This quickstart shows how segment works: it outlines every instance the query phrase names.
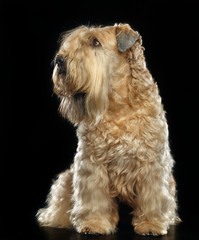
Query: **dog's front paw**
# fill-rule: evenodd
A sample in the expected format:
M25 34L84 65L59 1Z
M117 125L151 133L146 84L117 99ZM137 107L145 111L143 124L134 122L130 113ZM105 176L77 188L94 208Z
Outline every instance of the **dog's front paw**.
M109 234L115 232L115 227L110 225L111 224L105 224L102 222L89 222L85 223L80 225L82 226L78 227L77 226L77 231L82 234L89 234L98 235L98 234L102 235Z
M134 231L138 234L143 235L152 235L154 236L165 235L167 234L167 230L164 228L160 226L149 222L147 222L139 224L134 227Z
M96 231L97 230L92 229L89 227L83 227L82 229L81 227L80 233L85 234L97 234Z

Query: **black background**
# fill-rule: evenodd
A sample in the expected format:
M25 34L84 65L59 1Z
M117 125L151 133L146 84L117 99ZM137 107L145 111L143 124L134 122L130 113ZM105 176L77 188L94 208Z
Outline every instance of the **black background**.
M0 1L0 17L1 65L0 83L1 111L0 115L1 125L1 158L0 163L1 191L0 198L2 202L0 212L0 224L1 234L3 239L14 234L15 238L30 235L25 239L36 239L40 236L35 221L35 215L38 208L42 207L51 184L54 177L69 166L75 153L77 140L75 134L75 130L71 124L60 117L57 110L59 103L57 97L53 94L51 77L53 68L51 63L58 47L57 39L62 32L83 24L90 25L111 25L117 22L128 23L142 35L147 65L158 84L167 115L170 133L170 144L176 163L174 172L178 186L179 214L185 224L196 227L196 218L199 213L198 208L198 168L199 156L198 137L199 113L198 98L199 40L198 33L199 25L197 1L172 1L162 0L140 1L71 1L66 0L44 1L33 0L27 1L5 1Z

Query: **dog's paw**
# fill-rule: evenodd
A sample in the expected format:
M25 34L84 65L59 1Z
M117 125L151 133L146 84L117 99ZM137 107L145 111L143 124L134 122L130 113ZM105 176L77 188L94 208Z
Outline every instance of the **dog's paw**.
M98 235L98 234L102 235L109 234L115 232L115 228L112 227L114 226L108 226L102 223L98 222L98 223L93 222L89 222L85 224L80 225L82 226L80 227L78 227L77 230L79 233L84 234Z
M160 226L152 223L142 223L140 224L139 224L134 227L134 231L138 234L143 235L150 235L154 236L165 235L167 234L167 230Z
M97 234L96 231L90 229L90 227L83 227L80 231L80 233L85 234ZM98 234L99 234L99 233L98 232Z

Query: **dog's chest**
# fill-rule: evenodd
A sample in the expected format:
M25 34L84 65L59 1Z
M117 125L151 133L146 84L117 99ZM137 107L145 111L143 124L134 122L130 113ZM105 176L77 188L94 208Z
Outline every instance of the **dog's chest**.
M139 147L139 140L136 134L139 129L133 129L133 124L128 123L132 125L132 131L128 128L129 131L125 131L125 127L120 129L113 124L109 123L104 123L104 125L91 128L92 127L84 126L79 127L77 132L79 140L78 149L77 151L80 153L82 161L85 161L85 164L98 166L101 165L105 170L104 174L107 174L110 181L110 194L113 196L118 196L122 197L129 187L133 191L136 181L136 177L139 170L142 164L136 159L137 150Z
M103 122L103 124L97 126L89 127L84 125L79 127L77 131L78 139L79 139L78 150L82 152L83 158L90 159L93 163L100 164L105 164L108 168L113 169L118 169L123 172L127 169L134 168L135 162L136 151L139 146L139 139L137 138L138 130L137 126L133 125L134 124L129 123L128 130L123 124L121 128L116 125L110 122ZM131 124L131 130L129 126L130 126Z

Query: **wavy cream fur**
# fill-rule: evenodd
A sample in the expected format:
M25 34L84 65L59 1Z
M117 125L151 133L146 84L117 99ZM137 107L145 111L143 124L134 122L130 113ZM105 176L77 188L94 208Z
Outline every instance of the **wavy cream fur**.
M52 186L47 201L47 207L39 210L37 215L40 225L58 227L73 227L80 233L92 233L109 234L115 232L119 218L116 198L132 206L132 222L135 232L144 235L162 235L166 234L170 224L175 224L178 220L176 209L177 209L175 183L172 172L174 161L171 155L168 140L168 128L158 88L146 66L143 50L141 36L125 23L109 27L94 27L90 28L83 26L63 35L61 46L57 54L63 58L67 74L59 74L59 67L56 63L53 74L54 90L61 99L60 110L61 114L77 126L78 146L76 155L70 169L59 175L57 179ZM131 37L136 33L136 42L124 52L119 51L117 42L121 33ZM95 48L91 43L93 39L97 39L101 45Z

